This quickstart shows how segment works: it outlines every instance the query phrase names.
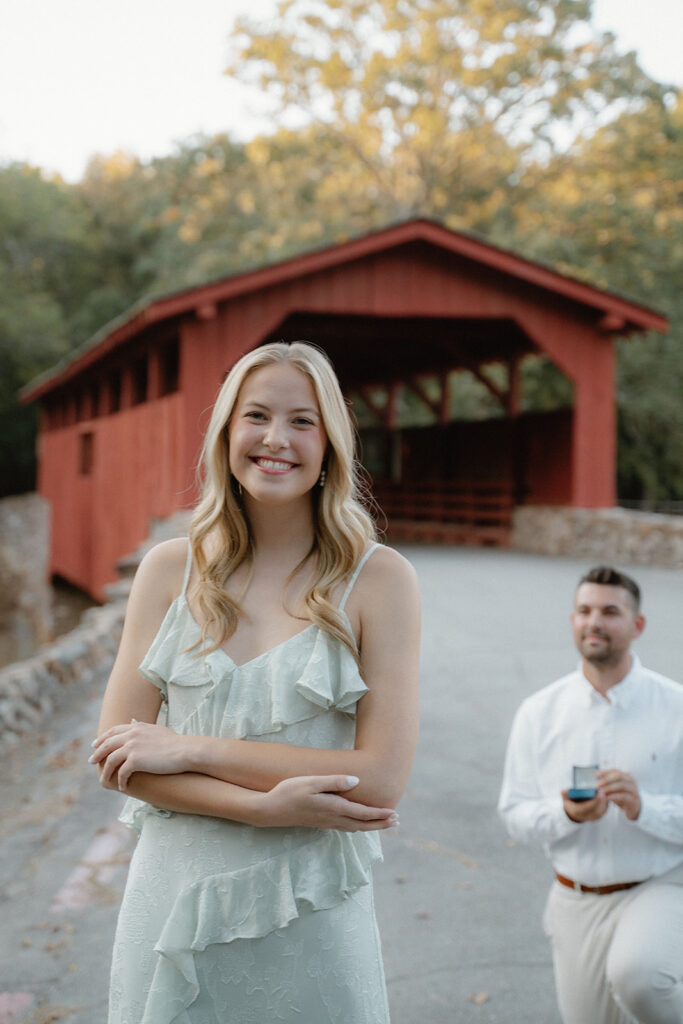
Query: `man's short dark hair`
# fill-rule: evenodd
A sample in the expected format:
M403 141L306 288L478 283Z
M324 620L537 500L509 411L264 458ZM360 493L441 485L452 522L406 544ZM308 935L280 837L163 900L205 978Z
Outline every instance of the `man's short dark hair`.
M623 588L631 595L637 613L640 609L641 593L638 584L629 576L612 567L602 565L591 568L579 581L578 586L587 583L615 586Z

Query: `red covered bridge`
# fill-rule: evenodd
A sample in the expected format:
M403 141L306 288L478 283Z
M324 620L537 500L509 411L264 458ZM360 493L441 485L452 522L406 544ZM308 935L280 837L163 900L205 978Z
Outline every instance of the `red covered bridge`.
M163 518L194 502L193 472L209 411L226 372L241 354L269 341L306 339L328 351L345 391L370 426L363 432L363 459L372 476L374 489L395 534L504 544L513 503L607 507L615 504L615 335L668 327L664 317L614 294L601 291L479 240L423 220L414 220L352 241L145 303L103 331L66 362L31 383L22 398L41 403L38 488L53 508L52 571L101 598L104 585L115 577L115 562L146 538L150 518ZM573 409L546 414L520 413L520 364L531 354L547 356L573 384ZM495 397L503 414L481 422L451 421L449 381L458 370L469 370ZM408 389L424 407L428 424L406 428L402 422L400 398ZM492 377L489 367L505 367Z

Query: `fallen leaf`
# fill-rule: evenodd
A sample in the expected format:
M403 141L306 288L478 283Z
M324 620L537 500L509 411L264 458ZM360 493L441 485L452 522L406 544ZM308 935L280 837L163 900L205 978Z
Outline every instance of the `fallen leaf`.
M466 997L467 1000L477 1005L482 1005L489 1000L489 996L487 992L480 992L471 994Z
M72 765L76 760L73 754L63 751L53 756L47 760L46 765L51 770L64 768Z

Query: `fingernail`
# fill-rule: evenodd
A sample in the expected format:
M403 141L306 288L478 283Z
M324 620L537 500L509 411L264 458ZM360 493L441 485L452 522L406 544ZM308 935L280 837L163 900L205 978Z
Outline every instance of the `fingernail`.
M92 754L88 759L89 764L94 762L94 754Z
M350 787L356 786L360 781L358 777L349 775L347 777L347 782Z
M97 746L98 742L98 739L94 739L96 740L92 741L91 745L93 748Z

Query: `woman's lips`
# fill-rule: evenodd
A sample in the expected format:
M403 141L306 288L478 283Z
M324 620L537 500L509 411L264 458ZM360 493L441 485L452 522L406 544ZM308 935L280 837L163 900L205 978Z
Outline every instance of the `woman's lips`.
M289 461L256 456L258 457L251 457L251 461L262 470L267 473L280 474L285 473L295 467L297 464Z

